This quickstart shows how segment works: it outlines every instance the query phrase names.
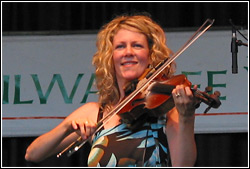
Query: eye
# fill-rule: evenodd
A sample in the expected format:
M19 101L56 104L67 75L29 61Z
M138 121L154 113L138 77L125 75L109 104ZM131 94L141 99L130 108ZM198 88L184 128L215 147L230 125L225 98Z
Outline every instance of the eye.
M133 45L133 47L138 48L143 48L143 45L142 45L138 43L137 43Z
M115 49L120 49L125 47L125 45L121 44L117 45L116 45Z

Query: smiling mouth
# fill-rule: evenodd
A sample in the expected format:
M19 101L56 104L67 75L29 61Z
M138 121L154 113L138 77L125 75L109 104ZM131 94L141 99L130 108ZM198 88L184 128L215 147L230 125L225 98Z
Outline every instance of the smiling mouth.
M139 62L133 61L129 61L131 62L125 62L121 63L122 66L126 66L133 65L137 64Z

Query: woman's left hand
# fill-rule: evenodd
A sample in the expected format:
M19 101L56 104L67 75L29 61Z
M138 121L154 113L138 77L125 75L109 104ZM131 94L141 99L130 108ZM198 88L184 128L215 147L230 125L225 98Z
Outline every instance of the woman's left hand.
M179 113L179 116L184 118L186 117L190 117L194 116L196 100L195 96L194 96L192 91L191 91L190 87L182 85L177 85L175 89L173 89L172 94L175 104L175 106ZM195 84L194 89L197 89L197 85L196 86Z

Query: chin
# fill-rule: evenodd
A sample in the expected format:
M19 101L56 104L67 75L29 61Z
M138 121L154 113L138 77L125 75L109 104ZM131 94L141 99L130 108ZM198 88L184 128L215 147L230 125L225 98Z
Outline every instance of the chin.
M143 74L138 72L140 71L125 71L127 72L123 72L120 77L123 79L125 79L127 81L131 81L138 78Z
M125 76L124 79L128 80L126 81L131 81L140 77L141 76Z

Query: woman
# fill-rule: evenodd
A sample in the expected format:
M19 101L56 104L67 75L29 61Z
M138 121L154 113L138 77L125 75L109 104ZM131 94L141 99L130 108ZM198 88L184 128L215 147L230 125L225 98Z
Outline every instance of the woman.
M98 103L93 102L87 103L76 110L72 113L55 128L37 138L28 148L25 156L26 160L37 162L61 151L80 136L84 139L90 137L95 130L97 123L101 118L106 116L126 95L124 91L125 86L130 82L141 77L145 70L150 66L154 67L161 61L171 56L171 51L166 45L166 41L164 32L161 27L147 16L141 15L135 15L133 16L121 16L116 18L104 26L98 34L97 43L97 51L93 58L93 63L96 68L96 80L99 93L99 99ZM194 136L195 106L195 99L189 87L178 85L172 91L175 107L158 118L149 118L135 129L131 129L121 119L120 115L116 115L106 122L102 130L95 135L92 141L92 146L88 161L88 166L190 166L194 165L196 158L196 146ZM173 75L175 67L173 62L163 73L165 78L169 78Z

